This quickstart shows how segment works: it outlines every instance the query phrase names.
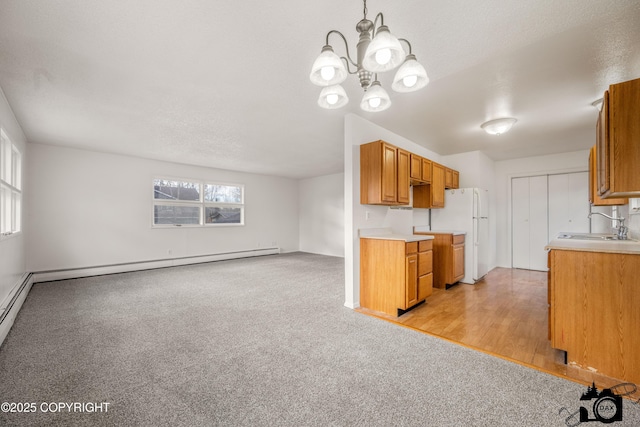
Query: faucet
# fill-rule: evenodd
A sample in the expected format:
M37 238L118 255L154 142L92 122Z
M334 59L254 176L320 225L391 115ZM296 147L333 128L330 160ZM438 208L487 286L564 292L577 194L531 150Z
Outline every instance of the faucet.
M600 212L591 212L588 216L590 219L593 214L596 214L601 215L611 220L618 221L619 225L618 229L617 230L617 238L620 240L627 240L628 228L629 227L624 226L624 224L625 218L616 218Z

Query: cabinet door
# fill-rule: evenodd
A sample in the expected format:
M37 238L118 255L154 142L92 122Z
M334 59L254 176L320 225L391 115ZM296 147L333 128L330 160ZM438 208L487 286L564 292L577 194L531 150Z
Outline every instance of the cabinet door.
M454 170L453 173L453 183L452 188L454 189L458 189L459 187L459 172Z
M610 174L609 173L609 143L608 120L609 92L605 91L602 105L600 113L598 117L596 128L597 156L597 166L598 194L601 195L607 191L608 191L610 186L609 181Z
M452 188L453 186L453 170L449 168L445 168L445 188Z
M382 201L392 203L396 202L397 194L397 148L383 143L382 188Z
M453 253L453 281L455 282L463 278L465 269L464 268L464 244L456 244L458 245L453 245L452 249Z
M590 150L589 161L589 202L596 206L619 205L624 205L628 203L628 198L611 198L603 199L598 195L597 172L597 146L594 145Z
M431 182L432 172L432 164L431 160L424 158L422 158L422 180L426 182Z
M414 305L418 302L418 258L417 254L413 254L406 257L406 272L405 276L406 280L406 285L405 296L406 294L405 303L406 303L404 309L406 309Z
M410 178L413 180L417 180L422 181L422 158L414 154L410 154Z
M409 176L410 162L410 153L404 150L398 149L397 154L397 202L401 204L408 204L410 201L410 180Z
M432 165L432 171L431 194L431 207L436 208L440 208L444 207L445 187L445 168L441 165L434 162Z

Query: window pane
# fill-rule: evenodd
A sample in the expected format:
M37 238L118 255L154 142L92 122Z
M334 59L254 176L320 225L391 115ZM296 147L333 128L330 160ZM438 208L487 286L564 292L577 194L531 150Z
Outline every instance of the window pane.
M205 222L208 224L220 224L225 223L238 224L242 224L242 208L220 207L205 207Z
M154 224L158 225L163 224L200 224L200 213L201 211L199 206L185 206L163 205L154 205Z
M232 203L242 203L242 186L217 185L211 184L205 184L205 201L211 202Z
M192 182L174 181L159 179L154 179L154 199L176 200L187 201L200 201L200 184Z

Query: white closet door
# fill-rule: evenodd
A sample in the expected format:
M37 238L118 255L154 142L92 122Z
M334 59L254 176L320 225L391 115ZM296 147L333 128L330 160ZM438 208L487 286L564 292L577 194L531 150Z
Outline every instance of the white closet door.
M544 248L547 244L548 222L547 175L542 176L517 178L512 179L512 267L547 271L547 257Z
M512 179L512 267L529 269L529 251L530 247L529 242L530 227L529 226L529 208L530 200L529 178L516 178Z
M530 249L530 258L529 269L536 270L547 271L547 254L545 247L548 243L547 237L548 233L548 183L547 176L530 177L530 237L529 241Z
M549 175L549 233L548 237L549 241L555 239L560 232L574 232L589 233L589 228L588 175L587 171L579 173L573 173L553 175Z

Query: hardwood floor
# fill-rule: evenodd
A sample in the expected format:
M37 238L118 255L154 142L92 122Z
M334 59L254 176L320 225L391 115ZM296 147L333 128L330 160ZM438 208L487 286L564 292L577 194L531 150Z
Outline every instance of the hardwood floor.
M446 290L434 288L433 293L425 303L399 317L395 317L362 308L358 311L418 330L543 371L581 383L591 385L592 381L600 388L611 387L623 382L564 364L564 352L551 348L548 331L547 272L502 268L495 268L482 280L474 285L459 283ZM640 392L635 392L632 398L640 398Z

